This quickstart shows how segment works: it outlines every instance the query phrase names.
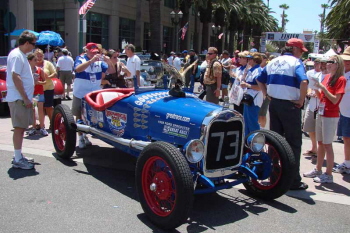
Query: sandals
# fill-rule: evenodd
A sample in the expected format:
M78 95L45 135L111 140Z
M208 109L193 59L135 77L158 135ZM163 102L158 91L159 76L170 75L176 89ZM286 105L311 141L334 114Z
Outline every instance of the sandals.
M304 152L303 155L311 155L309 156L315 155L318 153L316 152L311 151L313 150L308 150Z

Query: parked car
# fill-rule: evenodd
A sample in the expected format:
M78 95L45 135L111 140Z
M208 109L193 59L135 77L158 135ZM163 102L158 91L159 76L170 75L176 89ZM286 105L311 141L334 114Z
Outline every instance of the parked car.
M271 131L263 130L256 131L248 135L244 135L244 120L242 115L236 111L229 109L226 104L222 106L203 101L193 94L193 90L176 86L169 90L167 83L168 78L163 75L153 87L138 88L134 79L136 89L118 88L100 90L89 93L82 99L82 120L76 123L69 107L62 104L55 107L51 122L53 143L58 156L68 159L73 155L76 147L76 131L87 133L137 158L136 169L136 186L142 208L150 220L156 225L164 229L172 229L180 225L188 218L195 194L203 194L231 188L236 185L243 184L249 193L264 199L275 199L287 192L292 184L295 161L291 148L283 137ZM153 70L162 64L158 61Z
M0 93L1 91L0 100L0 115L7 114L9 110L8 105L6 101L7 90L6 83L6 76L7 56L1 56L0 59ZM61 103L61 98L64 93L64 88L60 80L56 78L52 78L53 82L55 86L54 93L54 106L55 106Z

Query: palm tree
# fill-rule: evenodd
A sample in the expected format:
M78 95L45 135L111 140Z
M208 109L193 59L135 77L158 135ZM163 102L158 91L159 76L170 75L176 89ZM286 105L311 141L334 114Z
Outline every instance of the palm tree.
M337 38L341 41L342 40L348 40L350 36L350 25L349 21L350 11L350 1L348 0L333 0L330 2L330 6L333 7L328 14L325 20L325 25L327 28L327 32L328 30L326 37L331 38Z
M322 20L321 23L321 33L325 32L324 31L324 24L326 12L326 9L330 8L329 7L329 5L327 4L321 4L321 6L323 9L322 19L320 20Z
M283 9L282 16L281 14L282 18L282 30L284 33L285 29L285 20L284 16L285 14L285 10L289 9L289 6L287 4L283 4L279 6L279 8Z

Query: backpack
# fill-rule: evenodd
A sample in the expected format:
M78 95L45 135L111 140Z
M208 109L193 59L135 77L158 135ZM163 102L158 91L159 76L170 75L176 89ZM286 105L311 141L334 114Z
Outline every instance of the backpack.
M215 59L212 63L212 64L210 68L210 75L214 74L213 73L213 66L215 62L219 62L221 66L222 70L222 73L221 84L228 85L230 80L230 76L228 71L224 69L222 64L219 60Z

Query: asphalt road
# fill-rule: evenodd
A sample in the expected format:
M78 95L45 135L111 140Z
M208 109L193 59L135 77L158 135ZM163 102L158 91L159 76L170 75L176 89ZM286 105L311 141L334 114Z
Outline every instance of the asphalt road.
M149 222L138 201L135 186L135 177L133 169L135 160L119 151L112 148L100 148L96 146L88 150L78 151L79 156L67 161L58 160L54 157L32 155L36 162L36 169L27 171L14 169L10 167L11 152L0 150L0 168L1 172L0 187L1 191L0 204L1 208L0 223L1 232L164 232ZM234 188L212 194L196 196L192 211L187 222L172 232L270 232L348 232L350 211L349 206L327 202L315 201L284 196L272 202L267 202L248 196L244 189L238 189ZM111 166L106 167L105 162Z

